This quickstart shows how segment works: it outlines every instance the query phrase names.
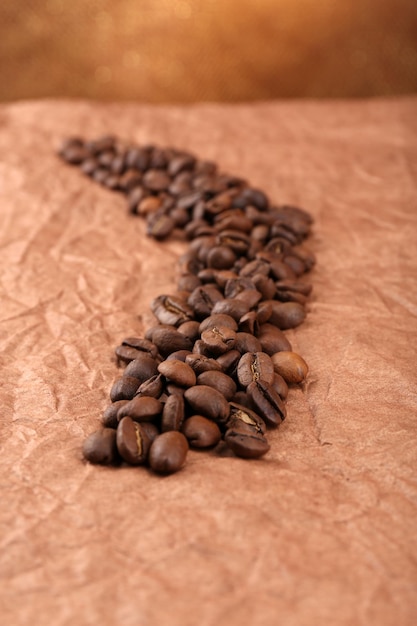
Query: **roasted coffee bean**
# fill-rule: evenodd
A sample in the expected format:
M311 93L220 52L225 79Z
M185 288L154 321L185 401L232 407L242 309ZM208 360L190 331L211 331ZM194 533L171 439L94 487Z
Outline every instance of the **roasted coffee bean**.
M152 336L153 343L156 345L161 355L165 357L171 353L180 350L191 350L193 346L192 342L189 338L182 334L175 328L170 328L162 327L154 329Z
M248 406L237 403L234 401L230 401L230 414L226 425L227 429L240 430L240 431L245 430L248 432L255 432L265 435L266 431L266 425L262 418L253 410ZM248 398L250 397L246 394Z
M280 351L287 351L291 350L291 344L281 330L272 324L267 323L259 326L258 338L261 344L263 352L264 352L271 356L273 354Z
M283 330L294 328L301 324L304 320L306 316L305 308L301 304L293 302L288 302L280 303L282 302L271 301L272 313L268 321L269 323L274 325Z
M187 303L192 307L196 318L200 320L208 316L212 313L214 305L224 299L222 294L215 286L206 285L195 289L190 296Z
M158 473L167 474L173 473L180 470L183 466L185 462L189 446L186 438L181 432L175 431L168 431L156 437L152 443L149 453L149 464L152 470Z
M230 376L234 376L236 368L241 357L241 353L237 350L233 349L221 355L216 359L218 364L220 365L222 371Z
M256 310L258 323L260 326L268 322L272 314L272 300L264 301L259 303Z
M262 274L256 274L251 278L254 284L257 291L261 293L263 300L273 300L276 293L277 289L276 284L273 279Z
M251 433L239 430L230 429L226 431L224 439L228 447L239 457L247 459L257 459L264 455L269 451L270 447L265 437L258 433Z
M119 400L131 400L134 396L140 384L140 380L137 378L125 375L118 379L114 382L110 392L110 398L113 403Z
M235 393L231 401L232 402L239 405L244 406L244 407L253 411L255 410L254 404L248 394L244 391L240 390Z
M169 381L181 387L190 387L196 384L196 375L194 371L188 363L176 360L166 360L158 365L158 371Z
M183 396L185 392L186 388L185 387L181 387L173 383L166 382L165 386L165 390L168 398L171 395L179 395ZM164 401L165 403L167 398L165 398Z
M182 431L191 446L195 448L207 448L212 447L218 444L221 438L221 432L217 424L211 420L201 415L194 415L184 421L182 428Z
M230 247L223 245L215 246L209 251L207 257L207 263L208 267L220 270L223 269L230 269L235 263L237 258L235 253Z
M113 403L106 408L102 416L101 421L104 427L116 429L119 422L117 418L117 414L119 409L130 401L126 400L120 400Z
M179 297L167 295L160 295L151 302L151 309L160 323L177 326L185 322L192 320L194 315L193 310L188 304Z
M234 348L236 337L236 332L229 328L224 326L212 326L212 327L202 332L201 339L208 353L213 356L216 357Z
M186 357L185 362L191 366L197 376L206 371L210 371L214 370L221 371L222 367L215 359L196 353L193 353Z
M124 376L128 377L132 377L138 379L138 386L144 382L148 380L157 374L157 362L151 357L147 354L143 353L137 354L137 358L130 362L126 367L124 371Z
M170 186L171 180L169 176L164 172L160 170L156 169L149 169L143 176L143 183L145 187L151 191L155 191L157 192L165 190Z
M83 445L83 455L86 460L94 464L109 464L113 463L119 459L116 443L116 431L112 428L103 428L88 436Z
M238 325L233 317L223 314L212 314L201 322L199 326L199 332L201 335L204 331L209 330L215 327L225 327L230 329L234 331L238 331Z
M175 222L170 216L165 214L159 211L148 215L147 222L147 233L151 236L158 240L162 240L169 236L172 232L175 226Z
M149 396L155 398L159 398L163 391L163 382L161 374L153 376L142 383L139 387L134 397L143 396Z
M257 319L257 313L254 311L249 311L247 314L243 315L239 322L239 331L242 332L248 333L253 335L257 335L259 330L258 326L259 326Z
M178 326L178 331L182 334L187 337L192 341L196 341L200 334L200 326L199 322L195 321L188 321Z
M211 314L223 314L227 315L231 317L238 322L244 314L248 313L251 307L245 302L234 299L226 298L228 299L223 299L216 302L211 311Z
M198 287L202 285L201 281L198 277L193 274L183 274L180 278L178 282L178 289L182 291L187 291L191 292Z
M197 378L197 385L205 385L213 388L220 392L226 399L230 401L236 392L237 389L236 384L232 378L224 373L216 370L212 370L201 373Z
M237 376L240 384L246 388L250 383L261 379L271 384L272 384L274 376L274 365L271 357L262 351L256 352L248 352L243 355L240 360L237 369Z
M283 351L275 354L271 357L274 367L276 373L282 376L283 379L288 383L299 383L303 381L307 375L308 371L308 366L302 357L296 353L291 351Z
M145 338L129 337L123 340L121 345L136 349L140 352L147 354L153 358L156 358L158 354L158 350L154 344Z
M268 426L273 427L277 426L285 419L286 413L285 405L278 393L274 389L272 385L260 379L259 379L249 384L247 388L247 394L251 397L257 412L263 419Z
M162 413L163 405L158 399L150 396L135 396L133 399L119 409L117 416L120 421L123 417L128 416L133 420L138 422L145 421L151 421Z
M282 376L276 373L274 375L273 383L272 381L272 386L282 399L284 400L287 398L288 394L288 386Z
M251 334L243 332L237 332L234 347L242 354L249 352L262 352L262 346L259 340Z
M117 435L116 439L118 452L123 459L128 463L132 465L139 465L144 463L147 458L150 446L150 439L140 424L132 420L130 417L127 416L122 418L116 431Z
M229 404L223 395L215 389L206 385L197 385L186 390L184 397L188 404L195 413L200 414L216 422L221 424L226 422L230 412Z
M184 400L182 395L178 394L174 394L169 396L164 405L161 420L161 431L164 432L175 430L180 430L184 420Z
M157 212L161 207L162 202L160 198L156 196L148 196L141 198L137 205L136 213L141 216L146 216L153 213Z

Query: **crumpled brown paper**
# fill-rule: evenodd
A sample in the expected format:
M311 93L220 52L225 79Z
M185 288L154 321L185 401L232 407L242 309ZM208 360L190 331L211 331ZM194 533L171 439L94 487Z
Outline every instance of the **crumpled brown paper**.
M417 568L416 530L417 336L417 98L386 101L277 103L235 106L203 105L189 108L91 104L84 102L25 102L0 107L1 331L1 518L0 593L2 623L13 625L223 626L410 625L415 623ZM77 133L90 138L110 132L133 141L178 146L219 162L223 170L246 177L278 202L296 203L310 211L316 219L311 245L319 261L311 276L314 292L305 324L288 334L295 349L308 361L310 372L305 386L291 391L286 422L269 436L273 447L265 458L255 462L191 451L185 470L164 479L139 468L91 467L81 459L82 439L96 428L117 370L112 351L123 336L141 334L152 320L148 305L153 296L171 292L175 285L175 261L185 245L179 242L156 243L146 238L141 220L127 216L123 198L103 189L60 161L55 153L62 137Z

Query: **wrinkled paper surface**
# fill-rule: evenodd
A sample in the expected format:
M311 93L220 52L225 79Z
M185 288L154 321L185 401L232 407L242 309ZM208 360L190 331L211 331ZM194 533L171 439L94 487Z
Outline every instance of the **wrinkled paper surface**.
M208 626L317 626L412 625L416 617L417 499L416 468L417 400L417 99L407 98L389 101L276 103L225 106L161 107L63 102L27 102L0 107L1 332L1 420L0 595L2 623L11 625ZM191 451L185 469L164 479L140 468L110 468L87 465L81 458L83 438L97 427L118 370L112 353L124 336L139 335L154 321L148 307L153 296L174 291L176 280L175 261L186 246L178 240L159 244L146 238L142 220L128 216L123 197L102 188L56 157L61 138L77 133L92 138L108 132L136 142L178 146L219 162L223 171L242 176L267 191L273 201L301 205L315 216L314 232L309 244L319 260L310 278L315 286L306 323L287 333L295 349L307 360L310 370L305 386L291 390L286 423L270 434L271 450L263 460L252 461Z

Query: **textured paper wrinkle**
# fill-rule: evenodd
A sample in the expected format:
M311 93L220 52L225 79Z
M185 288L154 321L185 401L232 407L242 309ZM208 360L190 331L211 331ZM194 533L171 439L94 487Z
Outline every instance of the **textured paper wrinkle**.
M1 390L2 502L0 509L0 607L8 623L95 624L133 626L140 624L226 626L251 622L254 626L314 626L318 623L346 626L413 624L415 613L417 482L415 478L417 397L415 381L416 299L416 99L406 98L396 101L274 103L228 106L210 104L185 108L74 102L24 102L2 107L0 183ZM312 212L316 220L309 245L319 260L309 279L314 285L306 323L287 333L294 349L306 359L310 372L304 385L290 390L287 420L270 434L271 450L263 460L247 462L232 456L190 451L188 465L176 475L162 479L139 468L92 467L81 460L82 439L97 427L113 381L121 374L112 351L123 336L140 335L155 321L148 308L153 296L175 291L177 257L187 248L185 241L151 242L141 221L128 216L123 199L60 162L54 152L68 132L92 137L109 132L140 142L179 146L220 163L223 170L241 175L269 193L274 202L294 202Z

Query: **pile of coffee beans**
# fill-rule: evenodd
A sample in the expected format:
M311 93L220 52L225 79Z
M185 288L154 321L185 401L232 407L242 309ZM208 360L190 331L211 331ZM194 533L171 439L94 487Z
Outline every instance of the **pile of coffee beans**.
M102 416L102 427L87 438L82 452L90 463L144 465L161 474L174 473L184 465L189 447L222 451L227 447L238 457L256 459L268 453L267 428L276 428L286 417L286 402L289 386L303 382L309 369L302 357L293 351L284 331L302 323L306 315L305 306L312 286L302 278L315 264L314 255L303 245L312 225L312 217L299 207L271 204L265 192L251 186L241 178L221 173L214 162L202 160L183 150L126 144L111 136L90 141L75 137L65 141L58 154L68 163L78 166L84 174L108 188L126 194L129 213L146 217L148 235L161 240L176 232L191 243L179 262L179 278L176 291L156 297L150 305L156 322L142 337L127 337L116 349L116 357L125 370L110 389L110 404Z

